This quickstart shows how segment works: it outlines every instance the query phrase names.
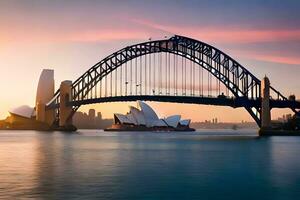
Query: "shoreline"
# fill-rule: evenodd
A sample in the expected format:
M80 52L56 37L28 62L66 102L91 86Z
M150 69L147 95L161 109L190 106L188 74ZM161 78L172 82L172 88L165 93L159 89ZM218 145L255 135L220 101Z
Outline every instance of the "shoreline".
M268 136L300 136L300 130L270 130L260 129L258 132L259 136L263 136L261 137Z

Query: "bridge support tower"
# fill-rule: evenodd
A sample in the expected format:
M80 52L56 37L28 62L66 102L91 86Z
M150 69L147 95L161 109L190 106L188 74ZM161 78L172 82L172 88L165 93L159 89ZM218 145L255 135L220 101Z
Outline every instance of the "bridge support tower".
M72 86L72 81L65 80L67 81L63 81L60 86L60 94L59 119L59 126L62 127L67 127L72 126L72 118L70 117L72 112L72 106L68 106L67 104L72 98L72 90L71 92Z
M261 106L261 128L266 129L271 128L271 119L270 102L270 83L269 79L265 76L261 82L261 99L262 97Z

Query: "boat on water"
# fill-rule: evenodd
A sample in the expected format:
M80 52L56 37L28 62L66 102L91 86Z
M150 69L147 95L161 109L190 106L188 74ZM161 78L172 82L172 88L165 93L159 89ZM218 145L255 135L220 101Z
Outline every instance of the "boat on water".
M104 130L107 131L195 131L195 129L189 127L191 120L189 119L184 119L182 120L180 115L174 115L164 118L159 118L155 111L147 104L141 101L137 101L137 107L129 106L129 111L127 114L123 114L115 113L114 116L114 124L110 127Z

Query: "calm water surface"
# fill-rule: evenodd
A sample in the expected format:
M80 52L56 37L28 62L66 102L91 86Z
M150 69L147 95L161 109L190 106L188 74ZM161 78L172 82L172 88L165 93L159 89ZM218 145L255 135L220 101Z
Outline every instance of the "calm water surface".
M34 132L36 131L0 131L0 198L9 199L124 199L132 200L137 199L294 199L300 199L300 137L272 137L260 138L256 136L254 130L236 131L200 131L192 133L116 133L110 133L96 130L92 131L81 130L77 134Z

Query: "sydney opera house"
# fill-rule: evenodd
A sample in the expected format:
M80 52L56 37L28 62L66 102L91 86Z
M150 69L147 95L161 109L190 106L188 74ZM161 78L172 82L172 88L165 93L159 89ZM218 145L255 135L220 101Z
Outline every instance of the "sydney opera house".
M117 114L119 113L114 114L114 123L111 128L105 129L108 131L146 131L150 130L157 131L192 131L195 129L190 128L189 125L191 120L187 119L181 120L181 115L174 115L164 118L159 118L154 110L146 103L141 101L137 101L137 107L130 106L128 114Z

